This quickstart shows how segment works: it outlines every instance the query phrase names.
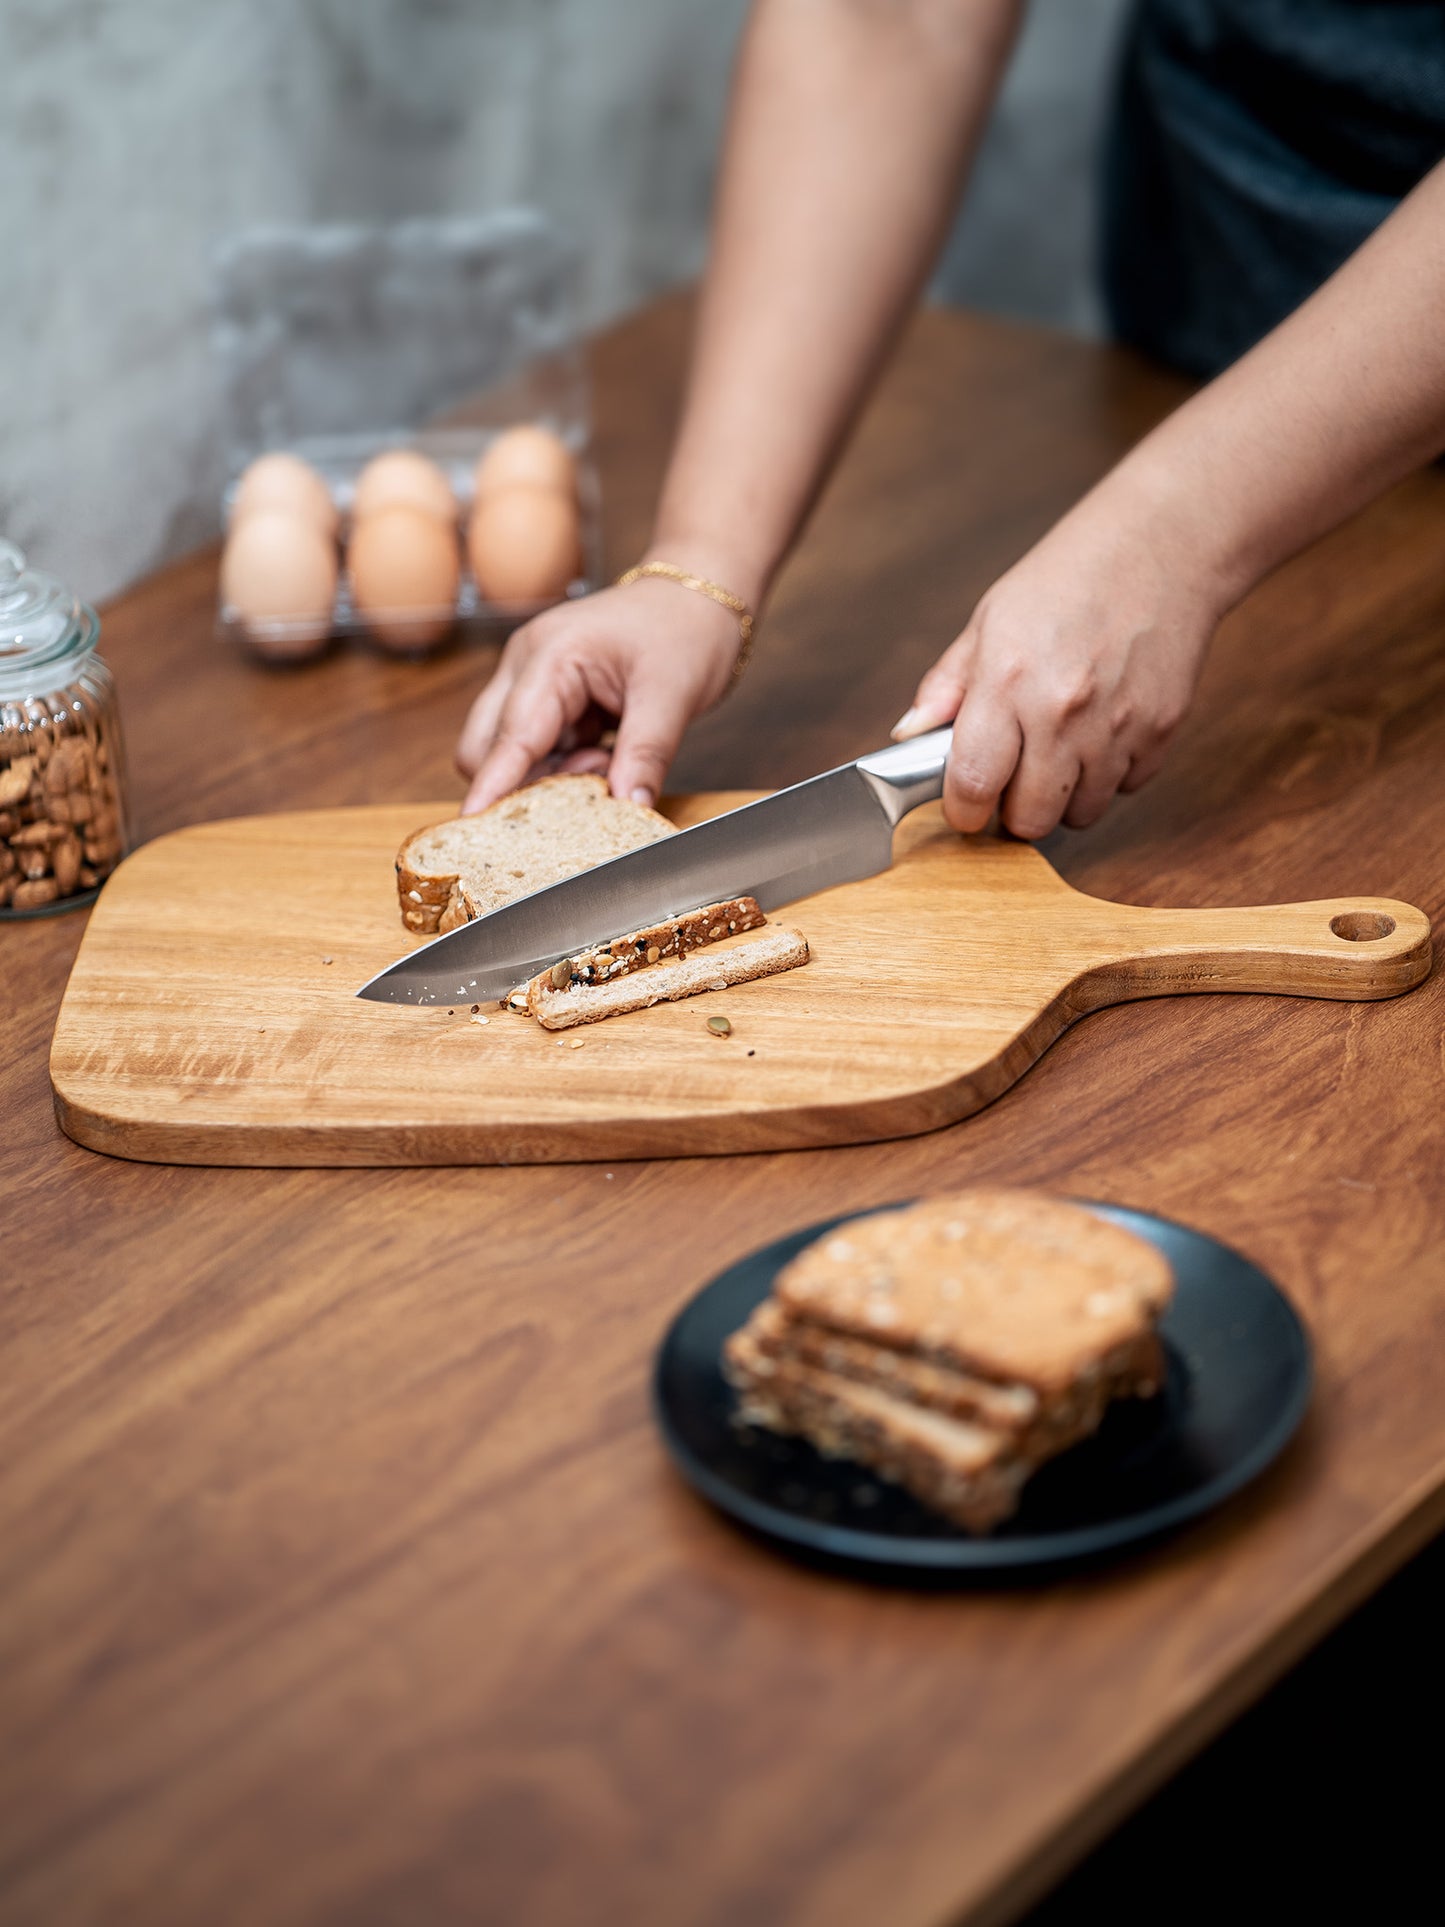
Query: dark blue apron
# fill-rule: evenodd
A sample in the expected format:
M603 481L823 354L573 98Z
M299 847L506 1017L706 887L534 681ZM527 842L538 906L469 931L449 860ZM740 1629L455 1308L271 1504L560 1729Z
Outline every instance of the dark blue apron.
M1208 377L1233 361L1325 281L1445 153L1445 0L1140 0L1125 38L1114 127L1106 157L1102 258L1106 302L1118 337L1187 372Z

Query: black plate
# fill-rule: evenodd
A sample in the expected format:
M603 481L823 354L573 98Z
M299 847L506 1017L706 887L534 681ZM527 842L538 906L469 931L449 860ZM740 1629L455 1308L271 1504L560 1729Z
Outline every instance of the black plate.
M1016 1575L1099 1558L1169 1531L1219 1505L1269 1466L1298 1427L1308 1402L1311 1374L1308 1339L1293 1309L1267 1276L1232 1249L1180 1225L1129 1209L1080 1200L1088 1209L1148 1239L1171 1263L1177 1284L1173 1302L1161 1325L1168 1361L1167 1381L1156 1399L1116 1403L1095 1436L1046 1465L1028 1484L1018 1513L990 1536L976 1539L929 1512L900 1489L851 1462L826 1459L806 1443L742 1424L720 1368L720 1346L770 1291L775 1276L803 1247L848 1218L812 1225L743 1259L702 1288L673 1322L658 1357L653 1393L664 1438L683 1475L702 1495L737 1521L804 1556L903 1575Z

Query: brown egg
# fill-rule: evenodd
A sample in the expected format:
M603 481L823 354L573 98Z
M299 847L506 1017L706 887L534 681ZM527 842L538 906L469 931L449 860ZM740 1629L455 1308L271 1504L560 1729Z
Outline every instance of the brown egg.
M489 492L518 485L549 487L570 496L575 493L575 466L571 453L561 438L551 431L536 425L523 425L498 434L479 461L475 477L475 494L478 501Z
M290 453L278 451L261 456L250 464L239 479L231 510L232 525L252 513L274 511L309 521L326 536L335 536L339 515L323 478L310 464Z
M354 526L347 554L349 578L357 610L371 633L385 646L405 651L433 644L449 633L455 617L460 571L457 537L452 525L417 507L399 504L374 511Z
M305 517L257 508L232 525L222 557L221 590L223 604L242 623L250 640L266 655L281 657L311 654L326 639L331 627L338 572L336 551L332 540Z
M498 604L550 601L561 597L581 566L578 513L572 500L550 488L519 485L489 493L475 509L468 530L468 553L481 595Z
M449 523L456 522L457 502L445 474L436 462L412 449L393 449L373 458L363 469L357 481L352 508L353 517L357 522L385 508L407 506Z

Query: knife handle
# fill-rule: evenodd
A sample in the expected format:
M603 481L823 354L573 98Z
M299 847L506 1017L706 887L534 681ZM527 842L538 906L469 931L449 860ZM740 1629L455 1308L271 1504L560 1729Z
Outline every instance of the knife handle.
M885 748L858 759L856 766L868 781L894 825L911 810L942 795L945 766L953 731L950 725Z

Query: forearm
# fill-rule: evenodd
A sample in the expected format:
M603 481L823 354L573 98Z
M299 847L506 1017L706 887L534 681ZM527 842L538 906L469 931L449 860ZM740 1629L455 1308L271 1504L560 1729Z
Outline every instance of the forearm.
M1159 528L1222 615L1272 569L1445 447L1445 166L1437 167L1327 283L1259 345L1162 424L1100 486L1085 513L1101 508Z
M720 573L754 605L762 600L940 243L1016 29L1021 0L760 0L746 32L734 89L710 260L684 417L659 509L653 551Z

